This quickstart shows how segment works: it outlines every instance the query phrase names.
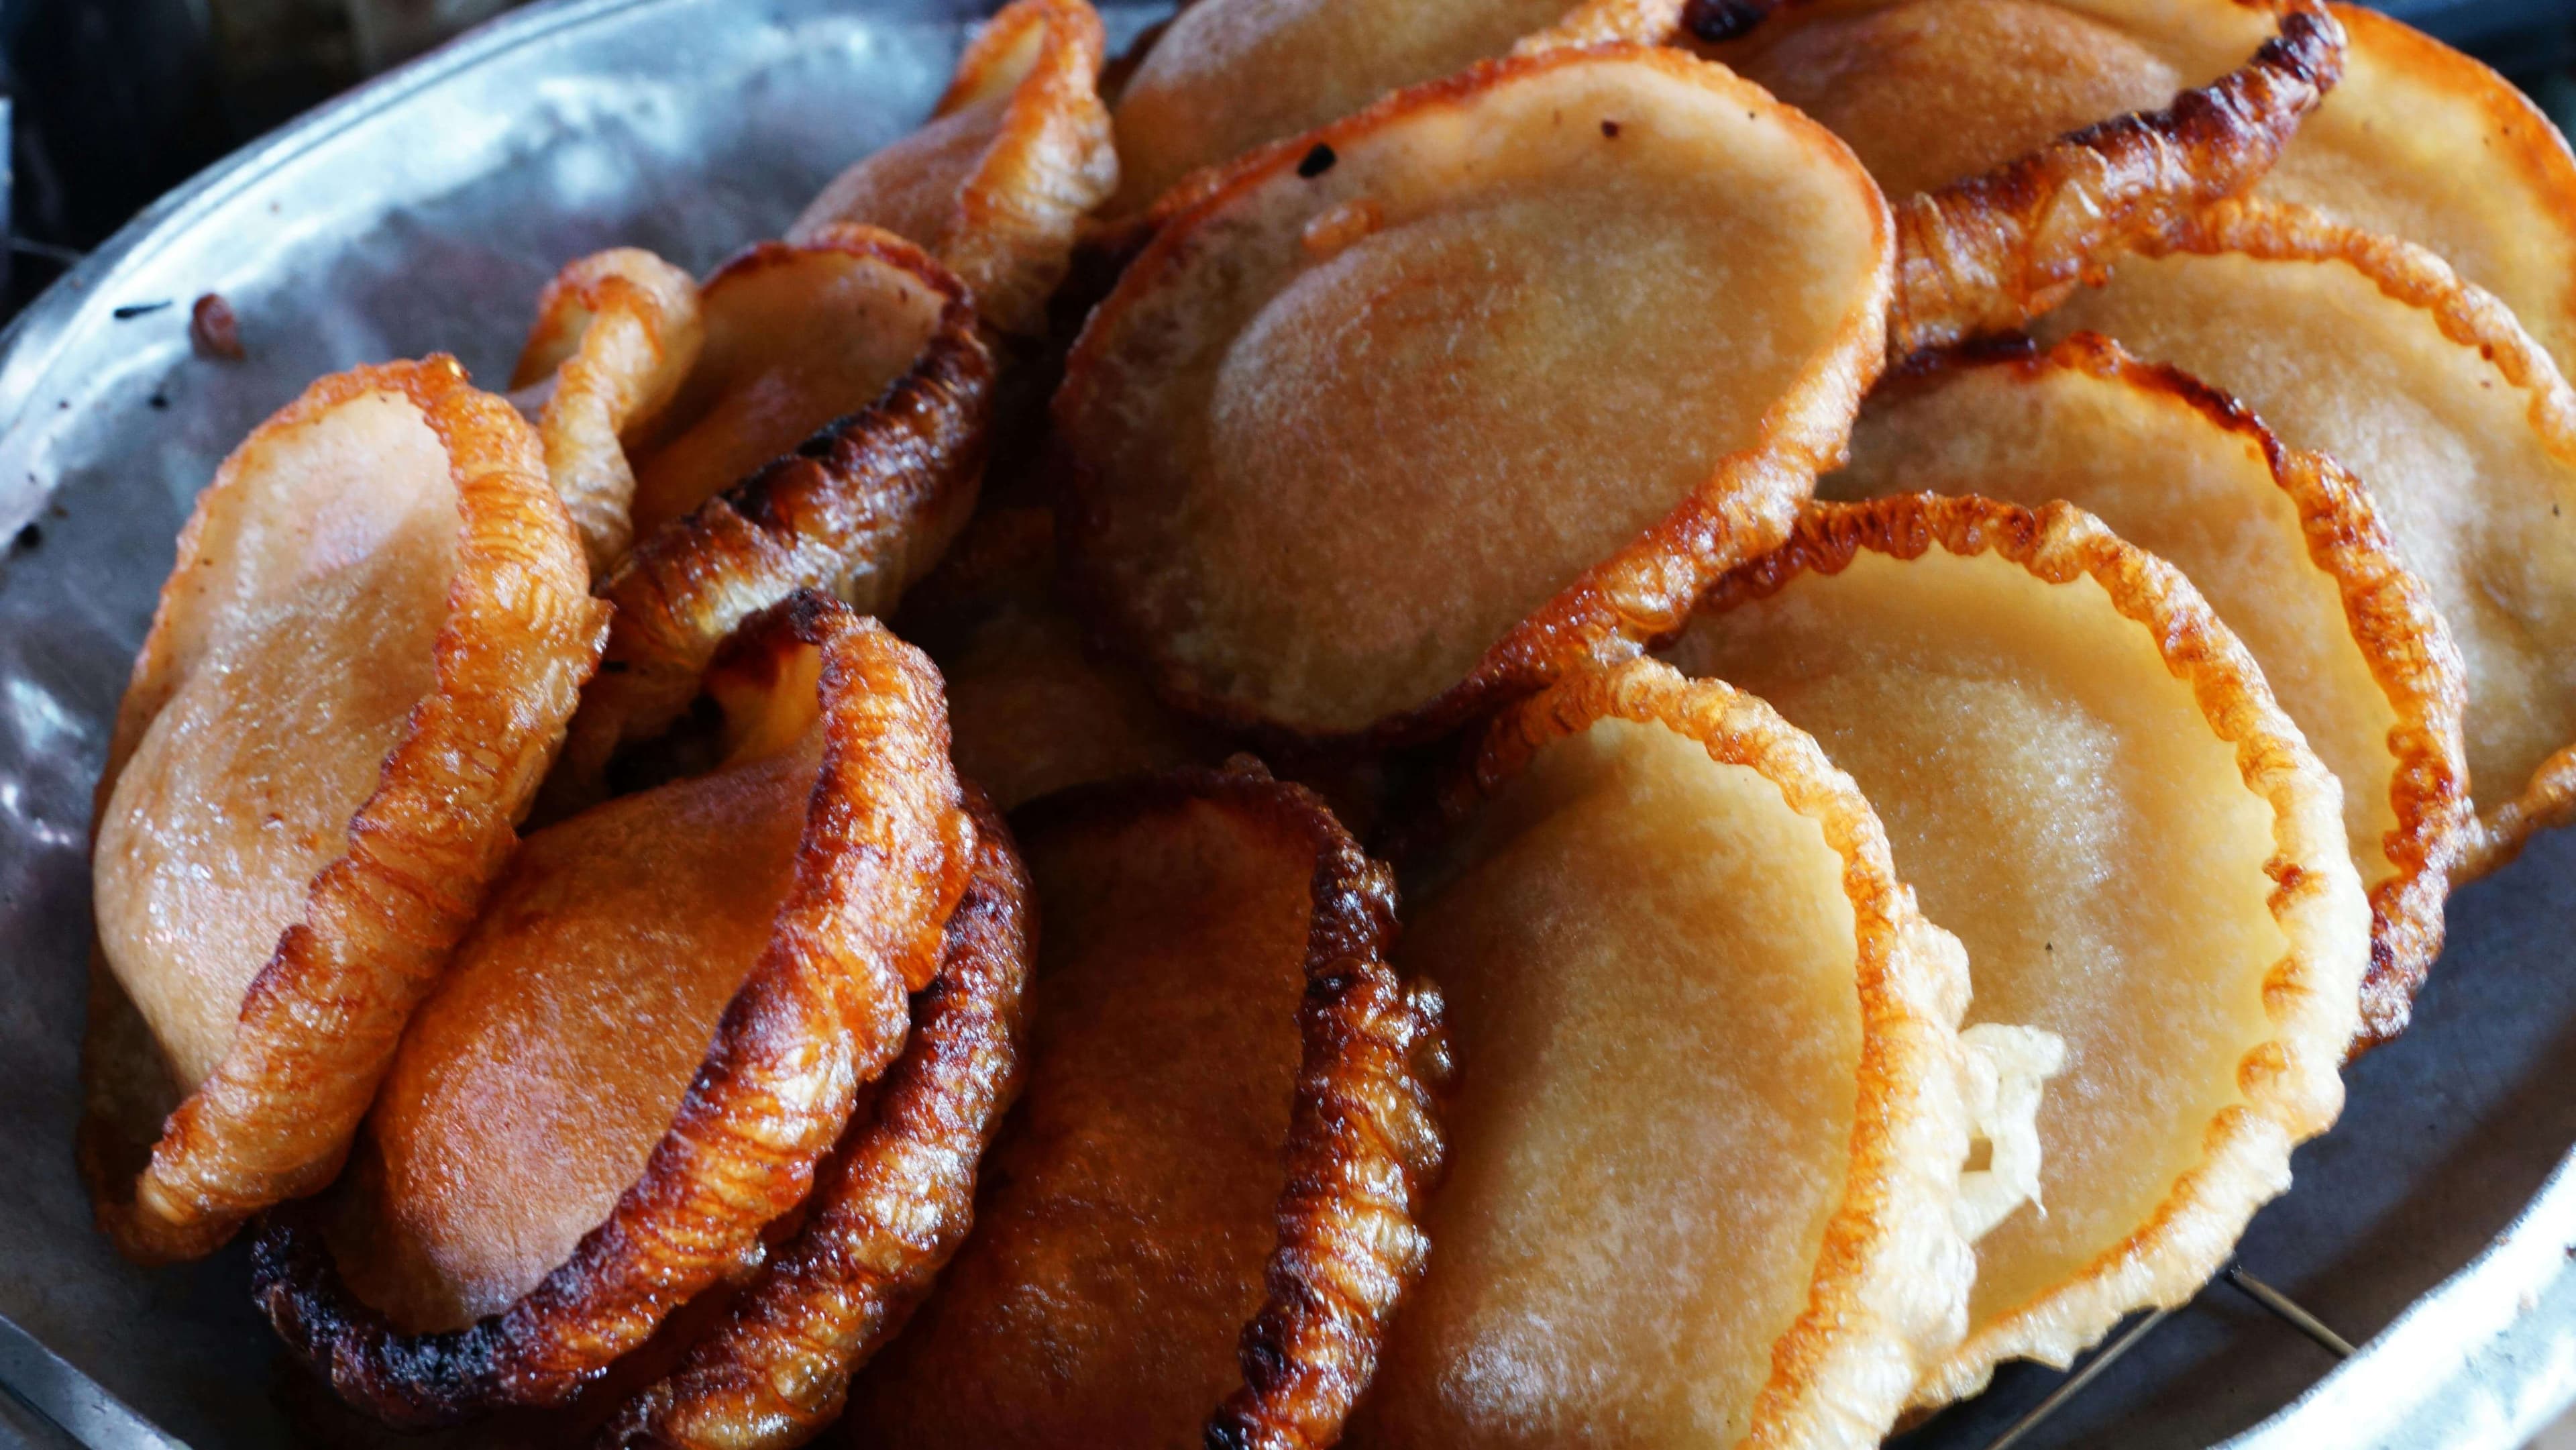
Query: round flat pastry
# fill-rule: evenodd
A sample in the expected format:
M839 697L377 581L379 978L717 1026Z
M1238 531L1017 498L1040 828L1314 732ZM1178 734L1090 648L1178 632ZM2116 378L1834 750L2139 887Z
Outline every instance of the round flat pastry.
M1382 957L1396 924L1392 877L1355 845L1315 797L1246 766L1223 773L1192 771L1064 793L1019 817L1043 929L1033 981L1026 1095L989 1156L973 1234L910 1326L860 1374L838 1433L842 1442L889 1446L1193 1447L1330 1445L1426 1248L1415 1220L1441 1157L1434 1099L1447 1070L1436 992L1400 981Z
M1047 301L1066 275L1078 225L1117 185L1118 161L1109 115L1096 90L1105 45L1100 19L1086 0L1014 0L977 32L929 123L844 171L806 208L786 235L791 244L819 237L834 223L864 223L910 238L941 260L966 284L986 325L1008 335L1036 339L1047 331Z
M2043 356L1946 356L1879 390L1862 410L1847 467L1820 480L1819 496L1843 500L1917 492L1979 494L2032 508L2061 498L2093 514L2126 540L2180 567L2254 656L2281 705L2341 784L2347 841L2373 905L2373 962L2362 991L2364 1038L2382 1042L2404 1030L2413 993L2441 948L2447 879L2471 828L2461 731L2463 666L2425 586L2405 569L2366 492L2332 461L2285 446L2233 401L2169 367L2140 362L2104 338L2078 332Z
M96 800L92 869L97 946L81 1152L102 1227L130 1257L156 1261L205 1254L262 1206L320 1189L336 1173L404 1025L472 920L599 651L605 612L587 596L579 539L548 483L535 437L504 400L475 390L444 356L327 376L249 435L198 497L120 708Z
M1209 718L1287 738L1384 744L1429 737L1577 663L1675 623L1707 580L1780 538L1823 461L1836 455L1881 356L1891 248L1883 200L1838 141L1724 69L1669 50L1619 45L1505 60L1417 90L1242 164L1201 204L1168 221L1090 320L1055 403L1066 463L1059 508L1072 584L1118 641L1148 661L1165 696Z
M2576 158L2555 125L2520 89L2475 60L2377 11L2338 3L2333 7L2350 35L2343 77L2260 184L2258 195L2306 205L2359 229L2407 238L2445 258L2464 278L2498 296L2552 355L2562 373L2576 372Z
M947 924L939 977L915 996L912 1030L902 1058L867 1092L833 1155L818 1172L802 1225L728 1306L720 1324L691 1347L679 1367L629 1400L597 1443L660 1450L778 1450L806 1443L839 1416L851 1373L899 1330L970 1229L977 1167L1019 1085L1024 1002L1034 932L1029 882L1011 835L980 790L967 786L977 846L965 894Z
M1749 695L1636 660L1608 672L1572 675L1494 723L1475 762L1476 800L1423 873L1399 961L1444 984L1459 1065L1450 1175L1425 1221L1435 1252L1347 1437L1352 1446L1875 1446L1901 1408L1908 1384L1956 1342L1973 1262L1956 1211L1970 1131L1956 1027L1968 996L1967 966L1956 939L1926 923L1890 867L1885 837L1863 798L1810 740Z
M1895 202L1901 259L1890 330L1897 355L2008 329L2052 305L2101 261L2177 216L2250 187L2270 166L2339 74L2343 29L2318 0L1794 0L1696 0L1684 19L1712 55L1806 112L1845 139Z
M594 578L604 576L630 548L636 480L628 452L650 433L697 360L704 332L697 285L687 273L641 249L619 248L586 257L566 267L540 294L537 317L512 376L513 397L533 410L549 473L580 531Z
M1129 663L1092 649L1054 589L1054 528L1049 510L1003 507L982 512L934 572L908 593L894 626L938 664L946 685L955 761L961 774L985 787L1005 811L1068 786L1195 764L1214 764L1223 752L1159 701Z
M2081 327L2115 337L2138 354L2177 365L2240 398L2289 444L2329 454L2364 483L2408 567L2426 583L2464 658L2468 697L2464 723L2466 761L2482 827L2464 869L2477 875L2510 858L2530 832L2576 813L2576 686L2566 663L2576 652L2576 395L2506 309L2418 247L2344 228L2300 210L2258 203L2220 208L2169 237L2157 254L2126 261L2042 323L2046 336Z
M1918 1402L1936 1404L1981 1389L1999 1360L2027 1356L2062 1365L2134 1308L2183 1303L2222 1264L2256 1207L2288 1187L2290 1149L2334 1121L2368 953L2369 911L2344 842L2336 784L2275 704L2251 658L2174 567L2127 545L2072 505L2029 511L1979 498L1920 495L1814 507L1784 549L1721 582L1668 653L1683 669L1756 691L1814 737L1872 801L1925 912L1967 944L1975 1020L2033 1024L2063 1038L2067 1064L2039 1107L2040 1207L2015 1213L1979 1243L1967 1341L1917 1385Z
M1659 42L1670 36L1682 0L1264 0L1191 0L1152 41L1118 91L1115 118L1122 177L1112 215L1138 214L1194 173L1357 112L1395 90L1435 80L1515 50L1614 41Z
M832 225L805 244L762 243L723 266L703 287L706 345L648 446L635 455L635 549L597 589L616 609L600 673L585 692L540 813L557 820L606 796L608 764L622 744L663 734L697 695L707 661L744 620L806 588L834 594L864 613L882 614L938 557L972 512L988 444L994 370L962 283L910 242L872 228Z
M771 1222L798 1205L852 1112L857 1087L875 1080L903 1048L909 1017L905 994L928 984L969 868L973 836L946 753L937 674L919 654L833 601L806 594L748 627L720 681L731 754L717 770L613 801L528 837L437 990L410 1023L341 1189L306 1213L273 1215L254 1256L256 1294L283 1338L347 1399L395 1423L427 1423L505 1404L559 1405L646 1338L672 1309L741 1267Z

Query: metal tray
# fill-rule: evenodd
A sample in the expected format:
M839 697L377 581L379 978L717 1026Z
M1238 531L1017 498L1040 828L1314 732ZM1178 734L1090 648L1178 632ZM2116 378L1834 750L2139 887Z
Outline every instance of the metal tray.
M158 204L34 305L0 341L0 1020L0 1317L0 1382L45 1393L83 1373L174 1437L207 1450L315 1442L294 1411L300 1384L248 1303L240 1249L187 1268L144 1273L121 1263L92 1232L70 1157L87 938L86 816L106 729L190 499L234 440L318 374L366 361L449 349L488 382L507 370L538 288L563 260L611 243L641 243L695 268L780 227L823 179L925 114L979 10L968 0L570 0L518 12L257 144ZM2220 1287L2206 1292L2026 1444L2128 1445L2515 1447L2576 1394L2576 1178L2564 1166L2576 1124L2576 978L2568 962L2576 837L2561 833L2453 902L2451 941L2409 1036L2356 1065L2344 1122L2297 1157L2297 1188L2255 1220L2241 1259L2365 1347L2344 1366ZM2056 1381L2053 1371L2007 1370L1994 1392L1906 1437L1908 1450L1976 1448ZM213 290L239 314L247 362L204 361L185 342L189 302ZM92 1393L68 1428L97 1447L161 1443ZM50 1435L0 1394L0 1445ZM1163 8L1138 3L1106 10L1119 44Z

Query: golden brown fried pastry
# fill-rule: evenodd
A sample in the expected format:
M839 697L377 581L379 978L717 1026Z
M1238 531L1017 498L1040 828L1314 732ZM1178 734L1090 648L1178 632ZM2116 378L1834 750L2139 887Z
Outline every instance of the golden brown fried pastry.
M2304 204L2361 230L2402 237L2443 257L2464 279L2499 296L2566 373L2576 368L2576 162L2563 135L2523 92L2481 63L2377 11L2339 3L2332 7L2350 34L2343 79L2298 134L2257 190L2264 197Z
M344 1189L314 1213L273 1218L254 1259L257 1296L286 1342L350 1400L396 1423L433 1421L504 1404L560 1404L651 1333L669 1311L756 1258L763 1230L800 1201L851 1113L856 1089L875 1080L904 1046L907 993L934 976L944 925L963 890L974 836L949 767L936 671L877 624L809 593L750 626L725 669L729 757L718 770L613 801L528 838L447 975L406 1032Z
M632 513L636 482L628 451L649 434L697 359L705 335L697 285L686 273L642 249L619 248L586 257L566 267L540 294L537 317L511 378L514 394L539 407L535 421L545 450L547 470L581 533L593 577L604 577L632 544Z
M1377 1381L1353 1418L1353 1446L1874 1446L1899 1411L1910 1379L1955 1344L1973 1262L1956 1215L1969 1128L1957 1024L1968 997L1967 965L1956 941L1918 914L1868 804L1812 742L1752 696L1639 661L1568 678L1503 715L1483 740L1460 832L1427 867L1399 957L1407 969L1435 976L1451 1005L1461 1084L1451 1114L1451 1174L1425 1220L1434 1255L1421 1288L1399 1316Z
M1384 744L1429 737L1581 661L1673 624L1708 579L1780 538L1819 465L1836 454L1879 357L1892 249L1882 200L1839 142L1724 69L1669 50L1616 46L1508 60L1396 96L1366 113L1251 158L1160 231L1086 327L1056 402L1057 439L1068 459L1059 511L1071 580L1119 643L1148 661L1165 696L1212 719L1289 737Z
M2448 878L2472 827L2461 735L2462 663L2425 585L2405 569L2366 492L2332 460L2285 446L2233 400L2168 367L2140 362L2106 339L2078 332L2043 356L1942 357L1874 395L1862 412L1848 466L1820 481L1819 495L1840 500L1919 492L1979 494L2032 508L2059 498L2091 512L2126 540L2180 567L2252 653L2282 706L2342 785L2346 836L2374 908L2372 969L2362 988L2365 1039L2382 1042L2404 1030L2412 996L2441 947Z
M1043 926L1032 996L1027 1094L987 1161L974 1232L910 1327L857 1378L839 1437L867 1445L1111 1447L1328 1444L1372 1369L1379 1337L1425 1251L1415 1220L1441 1154L1433 1101L1445 1069L1436 993L1401 982L1382 957L1394 931L1394 886L1311 795L1247 767L1224 774L1190 772L1064 793L1019 819Z
M687 1450L759 1450L803 1444L839 1416L851 1373L902 1326L970 1229L978 1163L1019 1086L1024 992L1034 943L1028 878L1006 826L971 784L966 791L977 831L973 873L947 928L939 976L915 997L913 1029L902 1058L863 1097L840 1144L817 1174L803 1224L731 1303L718 1327L693 1346L679 1368L630 1400L600 1439L602 1444Z
M2464 658L2469 697L2464 722L2466 757L2482 830L2463 871L2477 875L2511 858L2531 831L2576 811L2576 697L2565 662L2576 652L2576 395L2504 307L2418 247L2346 229L2310 213L2260 202L2222 208L2174 234L2156 256L2131 259L2042 323L2049 336L2079 326L2115 337L2141 355L2180 366L2239 397L2288 443L2329 454L2363 482L2407 565L2426 583Z
M1676 25L1682 0L1414 0L1410 3L1356 3L1352 0L1192 0L1154 40L1116 96L1116 137L1122 173L1113 215L1139 214L1185 178L1273 142L1352 115L1396 90L1429 82L1506 53L1618 41L1661 42Z
M260 1207L322 1188L335 1173L405 1023L473 918L600 647L604 613L586 594L579 540L547 481L534 436L504 400L473 390L451 358L341 372L322 380L244 439L197 501L122 703L97 797L93 874L98 949L82 1155L102 1227L129 1256L152 1261L203 1255Z
M1056 596L1053 516L1042 508L998 508L982 513L936 570L909 594L895 627L939 664L946 684L955 758L961 774L985 786L1005 810L1069 786L1186 765L1212 763L1223 753L1196 728L1157 701L1129 662L1090 649L1076 620Z
M2255 1208L2288 1187L2290 1148L2331 1125L2343 1099L2337 1068L2354 1033L2370 915L2344 843L2336 784L2275 704L2252 659L2180 574L2065 503L2032 512L1979 498L1918 495L1814 506L1785 547L1722 581L1669 654L1683 669L1756 691L1814 737L1873 802L1926 915L1967 944L1977 1020L2037 1025L2064 1039L2068 1063L2040 1106L2041 1206L2015 1214L1980 1242L1967 1341L1917 1386L1917 1402L1934 1404L1976 1391L2002 1359L2030 1356L2061 1365L2135 1307L2183 1303L2225 1259Z
M1067 272L1077 226L1117 186L1118 164L1108 113L1096 90L1104 42L1100 20L1086 0L1016 0L988 21L961 57L955 78L926 126L843 171L807 208L787 234L789 242L807 241L834 223L865 223L910 238L942 261L968 286L984 323L1008 335L1033 339L1046 331L1048 299Z
M2177 217L2252 186L2338 76L2344 32L2321 0L1820 0L1777 7L1755 3L1750 33L1705 50L1814 117L1846 140L1895 201L1901 255L1890 337L1898 355L2012 327L2055 304L2094 266ZM1721 39L1734 34L1747 9L1719 4L1691 12L1700 29Z
M605 796L608 762L622 744L663 734L698 694L704 666L741 621L805 588L834 594L866 613L887 612L904 587L929 568L972 512L988 441L993 367L962 284L908 241L864 227L835 226L805 245L761 244L720 269L703 290L708 340L696 368L663 419L663 440L637 459L636 548L597 591L617 609L599 675L586 690L543 806L553 820Z

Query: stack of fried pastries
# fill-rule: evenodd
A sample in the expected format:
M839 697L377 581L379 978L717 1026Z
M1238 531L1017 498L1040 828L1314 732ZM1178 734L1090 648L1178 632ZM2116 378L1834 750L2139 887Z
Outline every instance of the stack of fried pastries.
M788 231L699 276L633 247L575 260L546 288L506 398L440 356L326 377L246 439L201 496L135 668L98 794L85 1164L101 1229L141 1262L205 1256L246 1227L254 1294L317 1392L288 1395L318 1442L452 1426L459 1443L628 1446L1866 1446L2024 1357L2064 1366L2131 1311L2189 1299L2339 1111L2347 1056L2398 1037L2441 947L2446 896L2576 809L2576 405L2576 157L2499 78L2392 21L2318 0L1197 0L1115 60L1085 0L1017 0L979 31L929 122L831 181Z

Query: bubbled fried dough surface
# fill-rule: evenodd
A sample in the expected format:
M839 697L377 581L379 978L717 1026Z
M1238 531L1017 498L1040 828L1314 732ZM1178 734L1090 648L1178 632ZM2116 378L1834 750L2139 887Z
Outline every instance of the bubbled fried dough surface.
M109 964L165 1048L182 1089L194 1090L225 1056L248 984L272 958L282 929L303 919L314 874L347 851L348 822L377 788L387 753L404 737L412 708L437 685L434 648L444 621L460 526L459 501L444 447L409 398L378 391L317 414L274 441L260 490L199 567L222 599L202 601L206 622L192 626L195 661L126 764L100 816L94 879L97 924ZM372 474L414 481L409 488L351 488L347 480Z
M609 803L529 838L437 992L420 1008L389 1073L359 1152L354 1188L333 1218L332 1247L352 1290L409 1334L456 1328L508 1306L559 1265L637 1179L705 1056L721 1013L759 959L789 885L819 758L819 728L795 749Z
M1286 1143L1301 1051L1298 1026L1316 848L1304 837L1203 800L1118 822L1022 834L1042 919L1022 1101L986 1163L974 1232L913 1324L859 1376L836 1443L900 1446L1196 1447L1209 1414L1242 1379L1237 1337L1264 1301L1263 1264L1277 1242Z
M1745 1434L1779 1342L1806 1305L1827 1223L1842 1202L1851 1156L1861 1032L1852 909L1824 834L1753 769L1711 761L1707 746L1661 726L1611 719L1548 747L1490 803L1457 854L1472 864L1419 899L1402 946L1405 966L1443 983L1464 1074L1450 1115L1453 1169L1426 1222L1435 1249L1423 1286L1398 1316L1377 1384L1353 1419L1352 1446L1731 1445Z
M2144 1226L2200 1155L2212 1115L2240 1101L2238 1062L2273 1035L2262 983L2287 946L2267 907L2273 817L2142 627L2120 614L2089 576L2053 585L1996 554L1961 558L1936 548L1909 562L1864 550L1837 575L1799 575L1777 594L1698 620L1671 653L1686 672L1720 677L1767 698L1853 776L1886 824L1897 868L1919 894L1925 914L1966 944L1975 987L1969 1019L2040 1026L2065 1038L2069 1065L2050 1083L2039 1112L2044 1217L2025 1208L1980 1242L1970 1330L2067 1281Z

